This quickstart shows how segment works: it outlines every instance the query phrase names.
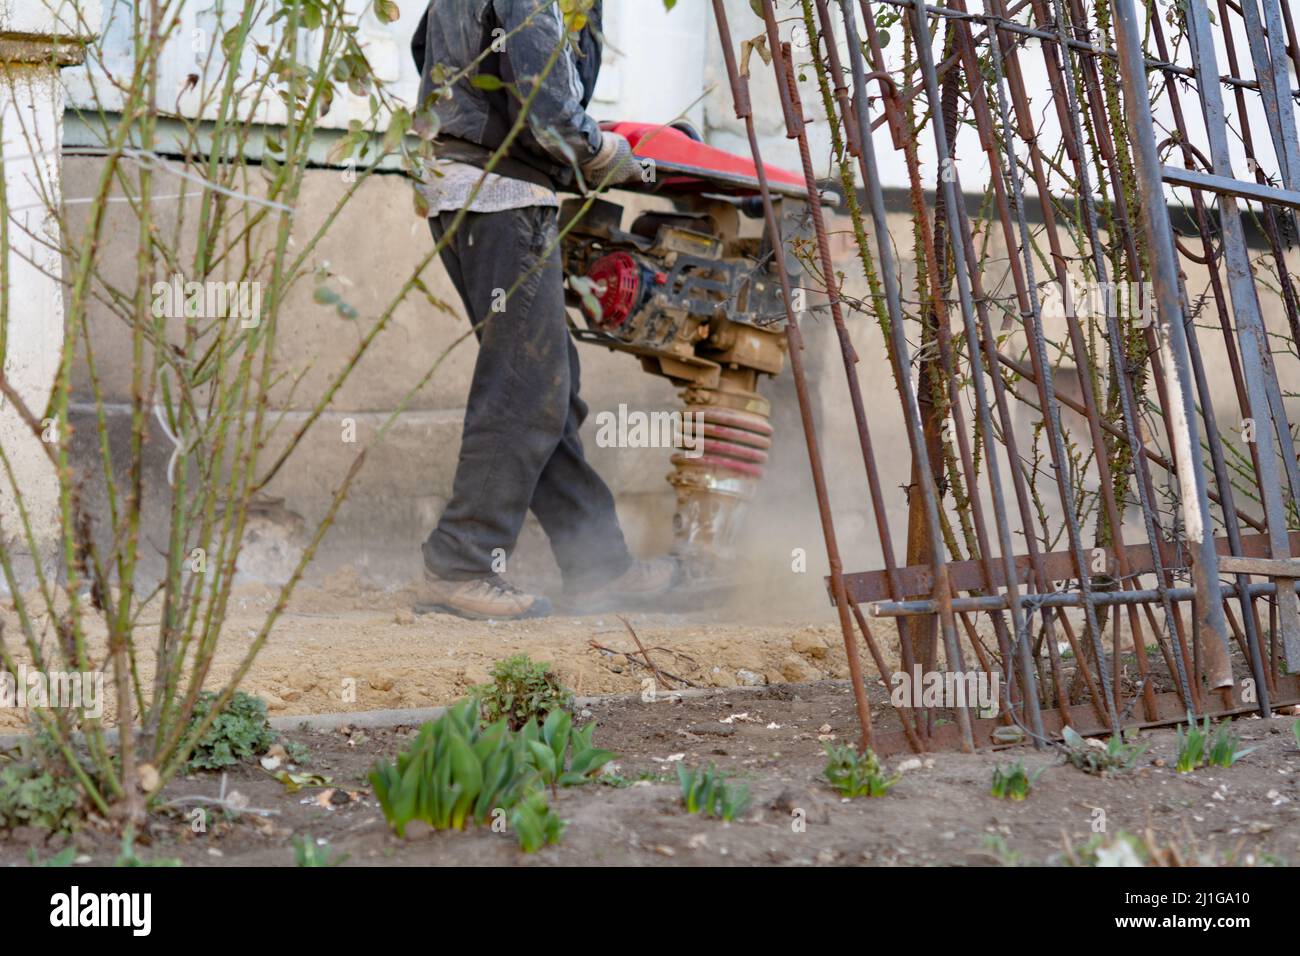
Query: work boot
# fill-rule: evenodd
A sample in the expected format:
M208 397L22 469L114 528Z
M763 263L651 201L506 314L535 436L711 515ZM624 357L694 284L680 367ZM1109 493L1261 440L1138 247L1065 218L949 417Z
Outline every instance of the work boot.
M667 555L647 560L635 560L623 574L602 586L584 593L566 590L566 603L570 610L583 613L650 606L665 595L676 582L678 567L677 561Z
M549 600L543 596L528 594L495 575L486 578L457 581L439 578L426 568L422 585L418 588L413 608L416 614L447 613L469 619L514 620L549 616L552 608Z

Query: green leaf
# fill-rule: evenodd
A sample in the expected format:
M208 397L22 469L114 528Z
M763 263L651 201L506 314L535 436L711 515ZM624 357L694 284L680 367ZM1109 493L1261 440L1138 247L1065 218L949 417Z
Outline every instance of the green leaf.
M542 736L554 754L557 766L562 766L569 741L572 720L568 712L559 708L550 712L546 719L542 729Z
M534 765L548 784L557 777L557 763L553 751L543 743L534 741L529 741L528 746Z
M451 764L452 777L459 792L451 812L451 825L453 829L463 829L465 820L469 810L483 785L483 776L482 767L478 758L469 744L461 734L453 734L449 740L449 760Z
M274 779L283 784L287 793L292 794L305 787L321 787L328 786L331 781L330 777L314 773L293 773L283 770L270 774Z
M412 760L398 783L393 800L393 818L400 823L395 829L399 836L403 836L406 823L414 819L418 809L421 788L419 779L420 763Z
M384 152L395 151L401 144L412 125L412 115L406 108L398 108L393 111L388 128L385 133L381 145Z
M1243 749L1232 754L1229 761L1229 766L1236 763L1239 760L1259 749L1259 747L1257 746Z
M471 84L475 87L482 90L490 92L501 90L504 86L503 82L498 77L488 74L484 74L480 73L471 78Z
M364 131L352 131L340 136L326 153L326 161L333 165L341 164L352 155L358 145L364 142L367 138Z
M600 770L606 764L615 759L616 755L609 751L597 748L588 748L580 752L576 753L569 769L580 778L584 778L590 774Z
M544 844L545 837L541 822L536 812L529 807L525 805L519 807L511 814L510 823L515 832L523 851L529 853L534 852Z
M537 742L540 738L540 725L535 721L529 721L520 728L521 739L526 743L530 743Z
M584 727L574 731L573 738L575 751L580 751L590 749L593 745L592 741L596 726L596 722L591 722Z
M485 728L479 735L473 746L476 755L480 761L484 761L501 749L508 739L508 725L506 719L501 719Z

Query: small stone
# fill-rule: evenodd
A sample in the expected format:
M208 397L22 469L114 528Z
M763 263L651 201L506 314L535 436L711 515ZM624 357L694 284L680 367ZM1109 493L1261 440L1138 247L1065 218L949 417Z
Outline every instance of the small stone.
M415 620L413 612L409 609L404 608L396 611L393 618L394 623L400 625L405 626L414 624Z
M741 668L736 671L736 677L739 683L744 686L759 686L767 682L764 677L748 669Z
M816 632L805 629L795 634L790 641L792 649L797 653L817 659L826 658L828 646L824 638Z
M781 663L780 672L785 679L793 683L815 680L819 676L818 672L814 669L801 657L793 654L786 656Z
M898 766L896 771L903 773L920 769L924 766L920 758L913 757L903 761Z
M138 776L140 788L147 793L152 791L157 787L160 780L160 776L156 768L151 763L142 763L138 769Z

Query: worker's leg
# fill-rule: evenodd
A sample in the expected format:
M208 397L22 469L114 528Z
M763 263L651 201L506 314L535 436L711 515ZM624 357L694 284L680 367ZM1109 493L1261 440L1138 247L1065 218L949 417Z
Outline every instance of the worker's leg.
M621 576L632 563L615 511L613 496L607 486L586 460L579 436L580 427L587 417L587 406L580 396L580 372L578 352L570 336L567 347L570 385L568 414L563 437L543 471L533 496L532 509L547 534L556 559L564 575L566 588L570 592L599 587Z
M576 434L585 410L576 397L576 362L565 321L562 275L558 248L542 257L555 238L555 209L534 207L487 214L468 214L443 255L481 342L469 397L452 497L423 549L427 567L441 579L468 580L493 574L495 558L512 552L528 508L532 505L556 546L566 577L576 568L585 573L597 559L612 563L617 574L629 561L608 490L583 458ZM435 238L441 236L455 214L445 213L430 222ZM558 482L570 482L572 490L556 488Z

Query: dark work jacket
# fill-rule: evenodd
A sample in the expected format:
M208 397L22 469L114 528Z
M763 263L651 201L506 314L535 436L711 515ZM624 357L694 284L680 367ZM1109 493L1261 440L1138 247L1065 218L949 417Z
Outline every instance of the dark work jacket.
M520 99L531 94L557 46L566 38L556 0L431 0L412 37L411 50L421 75L419 110L432 106L438 118L439 155L482 165L488 153L499 148L520 114L521 103L509 89L484 90L471 83L474 75L493 76L517 88ZM601 0L596 1L575 50L570 42L544 79L528 113L528 121L495 171L562 189L574 183L573 166L584 164L598 152L602 138L596 122L586 111L598 76L602 52L600 34ZM501 51L490 51L474 70L455 83L450 96L436 99L435 71L443 78L467 69L496 39Z

